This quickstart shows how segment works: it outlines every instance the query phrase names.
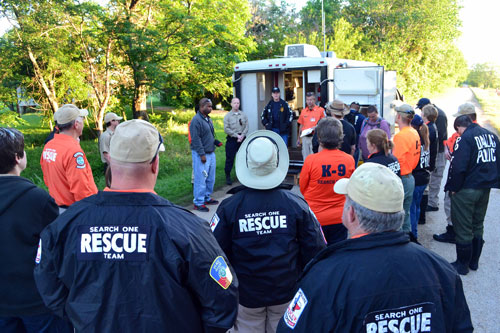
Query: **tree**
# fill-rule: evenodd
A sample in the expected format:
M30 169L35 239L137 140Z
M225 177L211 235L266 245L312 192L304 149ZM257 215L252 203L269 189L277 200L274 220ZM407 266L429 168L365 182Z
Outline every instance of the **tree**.
M500 88L500 68L490 63L478 63L473 66L467 77L467 82L472 86L483 88Z

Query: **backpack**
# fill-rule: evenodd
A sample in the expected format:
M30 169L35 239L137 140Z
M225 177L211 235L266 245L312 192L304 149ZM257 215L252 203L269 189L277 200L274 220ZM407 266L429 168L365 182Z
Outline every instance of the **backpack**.
M372 130L375 126L379 129L380 129L382 120L384 120L380 117L378 117L376 123L374 124L368 124L368 118L365 118L362 125L360 133L363 133L363 131L366 125L370 126Z

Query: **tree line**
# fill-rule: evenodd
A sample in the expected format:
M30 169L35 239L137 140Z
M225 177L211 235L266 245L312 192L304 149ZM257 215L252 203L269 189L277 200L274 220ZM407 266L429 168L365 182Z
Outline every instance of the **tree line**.
M321 31L321 0L310 0L299 12L285 1L267 0L112 0L99 2L72 0L0 0L1 16L8 19L13 27L0 38L0 100L6 103L17 101L16 87L22 86L49 115L64 103L73 102L92 111L97 125L101 131L104 111L130 107L135 117L147 117L146 96L158 91L167 105L192 107L201 96L209 96L218 101L229 99L232 93L231 75L235 64L242 61L270 58L283 54L285 44L310 43L323 50L323 39ZM462 82L467 77L467 67L462 54L455 45L460 25L458 14L460 7L456 0L324 0L327 49L335 51L338 57L371 61L398 72L398 87L409 99Z

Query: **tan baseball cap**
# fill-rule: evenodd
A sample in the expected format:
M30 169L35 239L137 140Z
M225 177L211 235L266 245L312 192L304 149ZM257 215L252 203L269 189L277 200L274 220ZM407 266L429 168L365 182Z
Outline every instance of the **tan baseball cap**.
M72 104L66 104L62 106L55 112L54 116L54 120L56 120L58 124L62 125L63 124L67 124L75 120L79 117L84 117L88 116L88 111L85 109L80 109L76 106Z
M158 152L165 151L162 138L158 130L150 123L146 121L138 119L134 119L122 123L117 126L110 142L110 153L111 159L123 162L135 163L142 162L151 161Z
M414 114L414 110L412 106L408 104L401 104L395 107L395 109L396 112L404 113L409 114Z
M124 117L119 117L116 113L110 112L108 114L107 112L104 118L104 123L107 123L113 120L122 120L123 118Z
M467 102L468 103L461 104L458 108L458 112L453 115L454 117L458 117L462 115L475 114L476 112L474 104Z
M367 162L358 167L353 173L350 178L344 178L337 181L334 186L334 191L339 194L347 194L352 200L366 208L375 211L385 213L393 213L400 212L403 208L404 192L401 179L387 167L376 163Z

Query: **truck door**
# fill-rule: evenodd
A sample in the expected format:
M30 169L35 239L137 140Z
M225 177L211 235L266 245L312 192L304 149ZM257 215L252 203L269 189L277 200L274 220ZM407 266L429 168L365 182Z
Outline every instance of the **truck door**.
M334 71L334 99L338 99L349 105L355 101L362 105L376 105L380 115L384 117L384 66L371 66L369 67L358 67L336 68Z

